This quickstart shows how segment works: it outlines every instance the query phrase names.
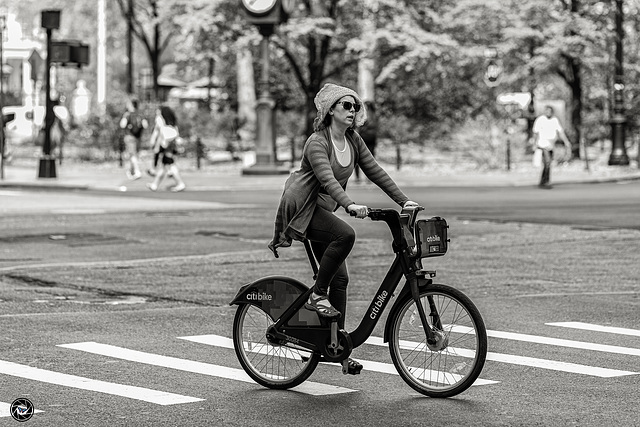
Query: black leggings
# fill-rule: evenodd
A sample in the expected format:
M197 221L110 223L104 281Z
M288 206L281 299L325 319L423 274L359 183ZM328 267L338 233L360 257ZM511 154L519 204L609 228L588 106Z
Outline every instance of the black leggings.
M340 328L344 328L344 320L346 315L347 287L349 279L346 259L354 245L356 235L352 227L332 213L321 207L316 207L314 213L307 229L306 237L310 242L316 258L319 263L319 269L314 288L315 293L321 295L328 295L329 303L343 314L337 323Z

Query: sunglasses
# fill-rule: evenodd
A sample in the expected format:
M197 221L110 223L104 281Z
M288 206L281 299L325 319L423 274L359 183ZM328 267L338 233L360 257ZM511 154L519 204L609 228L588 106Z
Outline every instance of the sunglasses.
M361 106L361 105L357 103L353 103L349 101L341 101L336 103L337 104L342 104L343 108L347 111L350 111L353 107L356 113L357 112L360 110Z

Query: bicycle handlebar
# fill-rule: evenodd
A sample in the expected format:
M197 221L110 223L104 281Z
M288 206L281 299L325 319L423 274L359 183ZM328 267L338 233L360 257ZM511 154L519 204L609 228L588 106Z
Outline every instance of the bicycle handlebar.
M413 234L414 226L419 212L425 209L423 206L416 206L403 208L400 213L396 209L390 208L368 208L368 212L367 216L372 220L377 221L382 221L386 222L390 229L395 243L398 245L411 247L415 245ZM352 211L349 215L356 216Z

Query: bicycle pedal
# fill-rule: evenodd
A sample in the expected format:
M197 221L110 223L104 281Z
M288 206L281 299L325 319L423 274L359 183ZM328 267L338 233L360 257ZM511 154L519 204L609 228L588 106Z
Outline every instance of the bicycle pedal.
M342 371L343 375L348 375L346 374L355 375L359 375L362 369L362 365L358 365L351 367L349 364L349 359L347 359L342 362Z

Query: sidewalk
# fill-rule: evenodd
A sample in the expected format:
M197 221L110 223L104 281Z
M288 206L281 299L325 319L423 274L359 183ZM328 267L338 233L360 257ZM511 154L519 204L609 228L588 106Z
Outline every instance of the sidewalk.
M56 165L56 178L38 178L38 158L5 165L4 172L4 180L0 180L0 188L49 188L74 190L93 189L112 191L133 191L146 190L145 183L151 182L151 177L146 175L135 181L131 181L126 178L124 169L119 166L117 162L101 163L83 163L67 161L61 165ZM454 165L423 166L407 165L396 171L394 165L381 163L385 169L400 186L438 187L537 186L541 168L534 167L530 161L513 164L510 171L504 170L480 170L469 166ZM180 159L179 164L188 191L281 189L287 176L286 174L266 175L244 175L243 171L253 163L253 157L249 153L243 162L222 161L204 165L198 170L193 159ZM590 162L590 169L586 171L584 161L576 160L568 164L553 165L551 178L553 186L581 183L616 182L621 181L640 180L640 171L634 158L629 166L608 166L604 157ZM160 188L168 187L173 184L173 180L166 178ZM358 185L353 177L350 181L351 186Z

